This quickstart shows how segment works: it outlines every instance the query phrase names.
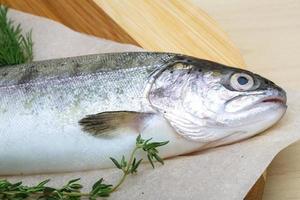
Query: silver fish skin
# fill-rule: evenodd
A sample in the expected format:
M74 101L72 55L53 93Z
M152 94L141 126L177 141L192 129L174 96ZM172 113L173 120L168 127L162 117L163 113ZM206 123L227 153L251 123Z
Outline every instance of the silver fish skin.
M0 175L59 172L98 169L114 166L108 157L121 158L122 155L128 156L135 145L135 139L139 133L145 138L152 138L157 141L170 140L169 144L161 149L160 155L165 158L209 148L242 140L258 134L273 125L282 117L286 110L286 94L283 89L263 77L245 70L229 67L218 63L178 54L166 53L134 52L130 53L116 53L82 56L78 57L36 62L29 64L9 66L0 69ZM109 115L122 117L110 117L112 122L100 121Z

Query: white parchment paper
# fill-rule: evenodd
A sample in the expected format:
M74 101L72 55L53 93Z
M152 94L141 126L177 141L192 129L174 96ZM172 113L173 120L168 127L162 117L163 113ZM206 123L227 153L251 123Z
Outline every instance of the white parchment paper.
M300 138L300 119L297 115L300 110L300 90L287 89L288 95L288 110L284 118L276 125L264 133L251 139L235 144L212 149L201 152L191 156L181 156L167 160L164 166L158 167L154 170L147 164L142 165L138 175L131 176L121 188L109 198L112 199L161 199L165 200L170 199L219 199L227 200L241 199L245 196L251 187L263 172L277 153L282 149ZM75 32L68 28L60 24L50 20L11 10L9 15L17 22L22 24L24 31L28 31L33 28L33 35L35 60L39 60L81 55L108 52L133 51L141 50L143 49L130 45L126 45L89 36ZM51 178L52 180L51 185L61 185L71 179L81 177L83 185L88 189L97 180L102 176L112 184L119 177L120 173L117 169L95 170L94 171L27 176L17 176L5 177L12 181L22 180L28 184L34 184L44 179Z

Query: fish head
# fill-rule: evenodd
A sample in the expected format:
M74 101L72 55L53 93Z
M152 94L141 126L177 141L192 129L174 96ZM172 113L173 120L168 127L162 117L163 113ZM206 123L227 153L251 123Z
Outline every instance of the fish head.
M271 81L251 72L236 68L225 66L221 64L205 60L187 57L183 57L173 62L152 76L152 81L150 81L150 88L147 95L148 100L153 108L166 118L177 133L189 140L217 144L217 145L235 142L250 137L259 133L270 127L278 121L284 114L286 110L286 94L284 90Z

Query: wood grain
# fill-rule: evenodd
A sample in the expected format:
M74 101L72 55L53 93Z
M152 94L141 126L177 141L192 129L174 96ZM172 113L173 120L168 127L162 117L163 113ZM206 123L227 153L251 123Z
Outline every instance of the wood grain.
M261 200L263 196L265 184L266 184L266 179L267 173L265 172L256 182L250 190L244 199L245 200Z
M19 10L30 13L40 16L49 18L62 23L71 28L77 31L103 38L116 41L122 43L128 43L139 46L139 44L129 35L116 23L99 7L91 0L24 0L0 0L0 3Z
M207 15L204 11L194 6L188 1L173 0L171 1L162 1L158 0L144 1L135 0L125 1L112 0L108 1L104 0L93 0L97 4L131 36L144 48L153 51L166 51L186 54L215 61L234 66L244 67L244 62L238 50L231 41L214 20Z

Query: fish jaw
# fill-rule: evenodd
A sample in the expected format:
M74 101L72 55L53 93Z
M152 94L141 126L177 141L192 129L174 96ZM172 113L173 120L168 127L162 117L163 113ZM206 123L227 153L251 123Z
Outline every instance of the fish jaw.
M227 137L225 137L219 140L209 143L204 147L206 148L210 148L227 144L229 144L241 141L254 136L268 129L276 124L284 115L286 111L287 107L286 105L282 104L269 105L267 110L264 108L258 106L253 112L261 112L258 110L263 109L264 113L256 115L251 119L250 117L248 123L241 126L237 126L226 128L228 130L214 130L214 132L227 131L232 133Z

